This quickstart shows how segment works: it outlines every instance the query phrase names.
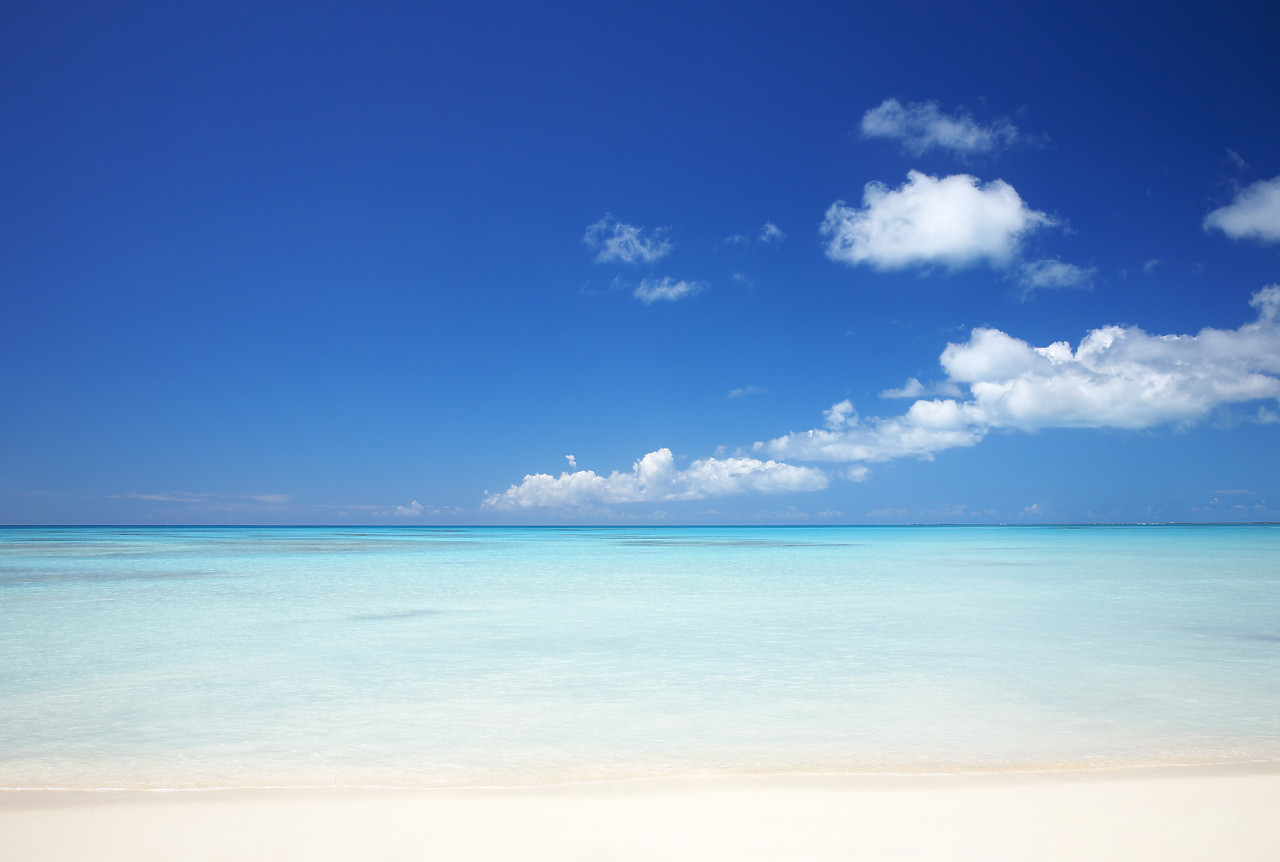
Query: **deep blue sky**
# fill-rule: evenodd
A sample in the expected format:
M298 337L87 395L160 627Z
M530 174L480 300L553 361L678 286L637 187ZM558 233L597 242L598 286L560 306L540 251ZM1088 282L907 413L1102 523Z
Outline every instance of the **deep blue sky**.
M1280 519L1280 289L1280 169L1280 9L1273 3L876 4L812 3L307 4L17 3L0 10L0 368L0 523L1021 522Z

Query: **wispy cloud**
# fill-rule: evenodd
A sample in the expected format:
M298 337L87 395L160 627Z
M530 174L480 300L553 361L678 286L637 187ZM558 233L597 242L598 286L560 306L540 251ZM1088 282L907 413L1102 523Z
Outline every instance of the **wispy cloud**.
M748 385L743 387L735 388L728 393L728 398L738 398L750 395L766 394L768 390L754 385Z
M726 244L742 247L746 247L753 244L778 245L785 241L787 235L779 227L771 222L767 221L757 232L736 234L725 238Z
M907 182L895 190L875 182L866 185L861 208L853 208L838 200L828 210L820 230L827 243L827 257L852 266L863 264L888 271L913 266L941 265L954 269L985 263L994 267L1007 267L1018 253L1023 236L1057 222L1049 216L1026 205L1012 186L999 179L983 184L973 176L958 173L941 179L910 170Z
M1242 189L1230 204L1214 210L1207 215L1203 222L1204 230L1218 229L1235 239L1248 238L1266 242L1280 242L1280 176L1269 180L1256 182Z
M883 390L879 394L880 398L893 399L918 399L925 396L938 395L957 397L962 394L960 389L954 382L948 381L935 382L926 385L916 378L911 376L902 387Z
M1037 290L1080 289L1092 289L1096 268L1084 268L1054 259L1045 259L1022 264L1018 269L1018 280L1023 289L1023 296L1027 297Z
M670 241L665 238L666 229L649 230L619 221L608 214L586 229L582 242L596 252L595 261L600 262L620 262L629 264L650 263L656 262L670 253L673 247Z
M985 123L979 122L965 111L943 112L936 101L903 103L891 98L865 113L861 121L862 136L899 140L908 154L919 155L934 149L946 150L959 155L986 154L1024 139L1015 125L1003 117Z
M676 301L690 297L702 291L706 287L705 283L695 281L677 280L667 277L659 279L643 279L633 292L633 296L647 305L662 301Z
M107 495L109 499L130 499L154 502L178 503L221 508L242 507L257 503L274 506L286 504L292 501L295 497L285 494L228 494L212 492L184 491L131 492Z

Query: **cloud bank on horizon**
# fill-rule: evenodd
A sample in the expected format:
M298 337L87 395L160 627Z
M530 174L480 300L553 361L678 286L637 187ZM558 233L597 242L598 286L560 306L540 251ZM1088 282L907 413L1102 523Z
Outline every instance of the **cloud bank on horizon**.
M1131 430L1198 422L1220 407L1280 398L1280 287L1278 283L1255 292L1251 301L1257 318L1233 330L1206 328L1196 335L1152 335L1135 326L1106 326L1089 332L1074 350L1065 341L1037 347L994 328L975 328L965 343L948 343L939 360L947 378L937 388L968 393L968 397L919 399L901 416L860 418L850 400L840 401L824 412L825 426L757 442L750 448L771 460L743 456L699 460L680 471L669 448L654 451L637 460L630 471L601 476L590 470L528 475L502 493L486 495L483 506L502 509L698 499L748 493L762 494L824 489L830 479L821 469L786 463L791 461L851 464L841 475L859 482L869 475L863 464L910 457L932 460L939 451L976 445L991 431L1036 431L1049 428L1111 428ZM894 398L924 392L925 386L913 378L900 390L883 393ZM1280 412L1261 405L1252 419L1265 423L1280 422Z
M695 461L686 469L678 469L672 451L664 447L638 459L629 472L614 471L606 477L589 470L562 472L557 478L546 474L533 474L499 494L487 495L484 506L502 509L535 506L578 506L600 504L692 500L749 493L763 494L818 490L827 487L828 479L821 470L746 457L711 458Z

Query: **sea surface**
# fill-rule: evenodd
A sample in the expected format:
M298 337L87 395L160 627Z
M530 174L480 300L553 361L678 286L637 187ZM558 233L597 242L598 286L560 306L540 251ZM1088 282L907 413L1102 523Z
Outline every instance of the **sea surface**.
M0 787L25 788L523 785L680 774L1001 771L1280 760L1280 526L1093 526L1088 527L284 528L0 528Z

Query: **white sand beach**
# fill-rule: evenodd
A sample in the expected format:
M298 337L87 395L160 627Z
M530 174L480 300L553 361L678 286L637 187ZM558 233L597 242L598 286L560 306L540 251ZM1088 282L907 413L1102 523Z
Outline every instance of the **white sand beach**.
M24 791L0 793L0 857L11 862L168 859L376 860L920 860L1275 860L1280 854L1280 763L1231 767L1161 768L1030 774L914 776L770 776L681 778L518 789L398 790Z

